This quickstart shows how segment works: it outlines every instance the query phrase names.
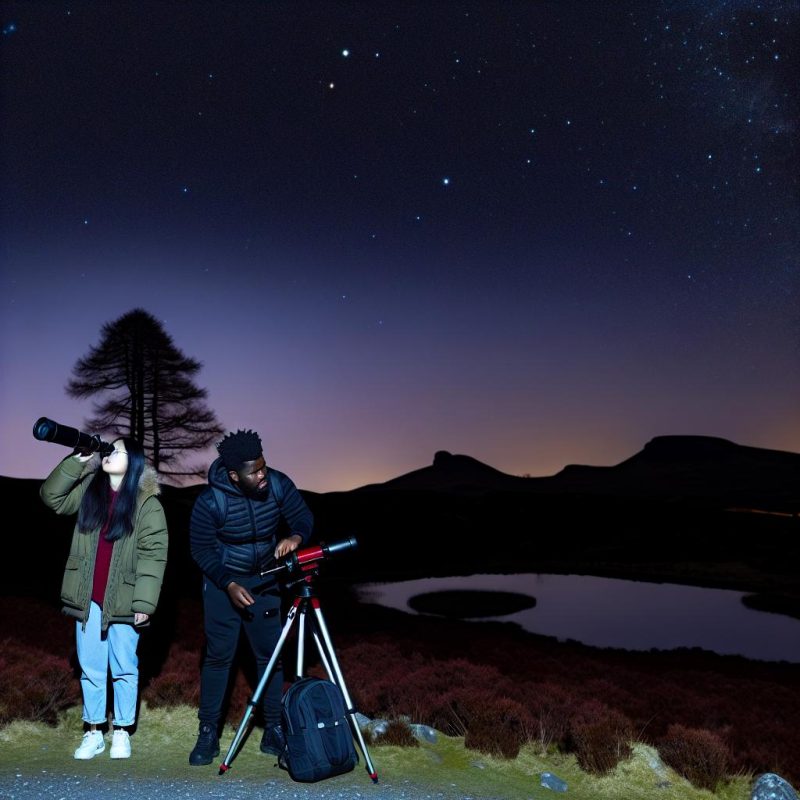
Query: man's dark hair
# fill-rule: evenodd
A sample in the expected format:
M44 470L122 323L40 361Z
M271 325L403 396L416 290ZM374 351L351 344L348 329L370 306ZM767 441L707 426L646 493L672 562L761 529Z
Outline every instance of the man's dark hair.
M257 460L262 454L262 444L259 435L251 430L238 430L234 433L230 433L217 444L216 448L227 470L238 471L245 462Z

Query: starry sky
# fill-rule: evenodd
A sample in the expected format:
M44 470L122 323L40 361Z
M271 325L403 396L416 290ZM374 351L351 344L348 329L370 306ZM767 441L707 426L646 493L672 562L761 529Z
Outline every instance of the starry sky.
M42 478L64 451L31 438L31 424L42 414L77 426L91 414L91 402L68 399L63 389L77 360L98 342L101 325L138 306L158 317L184 353L204 363L197 380L225 428L254 427L264 438L266 459L312 491L347 489L428 465L439 448L471 455L511 474L551 475L568 463L613 464L631 455L654 435L703 433L754 446L800 451L797 145L798 0L660 0L496 2L42 2L1 5L2 175L0 263L0 475Z

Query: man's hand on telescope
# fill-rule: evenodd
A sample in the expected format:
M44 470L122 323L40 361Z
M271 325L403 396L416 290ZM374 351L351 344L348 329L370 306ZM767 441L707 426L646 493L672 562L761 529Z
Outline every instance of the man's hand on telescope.
M279 541L274 554L276 558L281 558L296 550L302 542L302 536L295 534Z
M255 601L248 591L243 587L235 582L231 582L227 587L227 592L234 606L241 609L244 609L254 604Z

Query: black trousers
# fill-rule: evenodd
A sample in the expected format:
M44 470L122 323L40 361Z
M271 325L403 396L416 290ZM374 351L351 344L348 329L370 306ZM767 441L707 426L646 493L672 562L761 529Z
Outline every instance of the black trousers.
M229 681L230 673L242 628L245 632L256 659L258 680L262 676L278 641L282 629L280 609L281 601L277 587L262 594L253 593L253 587L265 582L258 576L242 576L235 581L249 590L256 603L243 611L235 608L226 591L218 589L205 575L203 579L204 621L206 640L206 651L201 673L199 716L200 721L218 725L221 718L223 702ZM261 699L265 721L269 727L280 722L280 704L283 681L282 667L278 661Z

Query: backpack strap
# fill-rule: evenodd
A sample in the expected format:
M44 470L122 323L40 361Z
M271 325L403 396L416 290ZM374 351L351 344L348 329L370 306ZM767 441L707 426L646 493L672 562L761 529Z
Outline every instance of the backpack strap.
M273 496L280 510L282 506L283 496L283 486L277 475L276 471L272 469L268 469L270 484Z
M222 490L215 486L211 486L213 501L212 512L216 510L216 521L217 527L220 531L224 526L225 521L227 517L227 496Z

